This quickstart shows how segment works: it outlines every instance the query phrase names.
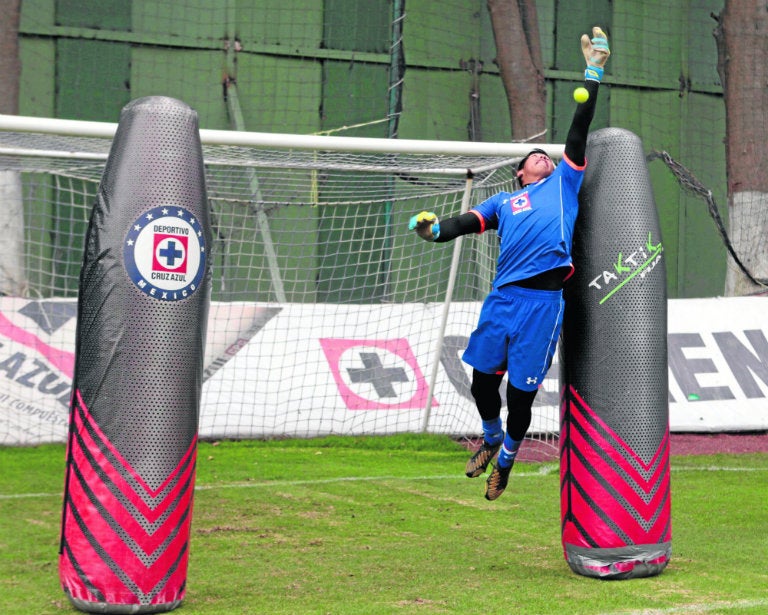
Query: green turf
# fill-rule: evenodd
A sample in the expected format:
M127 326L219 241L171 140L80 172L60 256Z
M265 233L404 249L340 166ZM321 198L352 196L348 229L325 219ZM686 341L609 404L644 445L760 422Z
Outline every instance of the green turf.
M768 512L768 454L672 457L673 554L670 566L658 577L625 581L603 581L579 576L569 570L562 554L559 524L559 477L556 463L517 463L508 492L494 503L483 500L483 478L469 480L462 475L467 452L453 441L443 437L401 436L374 438L332 438L298 441L200 443L187 594L179 614L376 614L503 613L588 615L634 613L758 615L768 613ZM57 556L64 454L63 445L29 448L0 448L0 613L76 613L58 585Z

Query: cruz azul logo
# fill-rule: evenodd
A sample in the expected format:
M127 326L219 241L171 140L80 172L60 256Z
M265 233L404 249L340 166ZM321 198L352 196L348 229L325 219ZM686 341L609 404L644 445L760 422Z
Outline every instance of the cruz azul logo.
M198 289L206 269L206 249L204 233L197 218L181 206L160 206L147 211L133 223L126 236L124 248L125 268L136 287L148 296L165 301L177 301L190 296Z
M528 192L525 192L517 197L511 201L511 207L514 216L525 211L529 211L531 209L531 205L529 197Z
M424 408L429 395L429 388L407 339L354 340L334 338L321 338L320 343L327 359L342 398L349 410L372 410L415 409ZM433 400L432 404L436 407L437 401Z
M628 254L620 251L611 268L604 271L590 282L589 286L602 294L598 304L603 304L633 279L637 277L644 278L661 261L663 248L661 243L653 243L650 231L645 245Z

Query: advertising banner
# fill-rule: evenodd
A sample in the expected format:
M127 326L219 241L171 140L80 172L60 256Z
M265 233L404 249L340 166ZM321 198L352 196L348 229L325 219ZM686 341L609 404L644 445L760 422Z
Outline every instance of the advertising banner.
M236 303L212 303L209 314L200 423L200 437L263 437L277 434L281 425L291 427L289 409L313 415L301 429L312 435L334 432L335 418L350 425L349 433L391 433L394 428L420 430L434 357L435 331L422 323L438 321L442 306L433 304L361 306ZM668 349L670 430L676 432L768 431L768 325L765 316L765 297L668 300ZM0 298L0 445L23 445L66 441L69 399L73 372L77 300L34 300L5 297ZM478 429L469 391L469 370L460 357L469 335L466 309L479 313L480 303L453 305L451 313L463 311L460 323L450 317L431 405L436 418L453 412L452 424L465 425L469 435ZM536 399L534 426L546 412L557 422L559 367L554 363ZM364 380L379 363L392 377L388 383L376 379L377 388ZM381 334L377 324L390 317L386 312L398 314L398 329ZM306 398L323 396L322 409L312 413ZM262 434L253 432L250 425L267 425ZM312 369L296 369L296 360ZM370 323L352 328L351 322Z

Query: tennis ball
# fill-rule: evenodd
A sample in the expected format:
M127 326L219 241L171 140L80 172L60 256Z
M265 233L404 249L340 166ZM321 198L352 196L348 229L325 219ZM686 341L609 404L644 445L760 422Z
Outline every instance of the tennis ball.
M586 102L589 98L589 93L585 87L579 87L574 90L573 95L574 100L578 103L582 103Z

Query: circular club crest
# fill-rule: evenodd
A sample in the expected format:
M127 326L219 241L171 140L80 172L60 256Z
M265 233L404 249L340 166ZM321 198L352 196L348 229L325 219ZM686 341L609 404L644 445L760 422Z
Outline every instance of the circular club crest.
M206 250L204 234L196 217L182 206L160 206L147 211L132 224L125 239L124 252L125 268L136 287L148 296L165 301L175 301L187 298L198 289L205 272Z

